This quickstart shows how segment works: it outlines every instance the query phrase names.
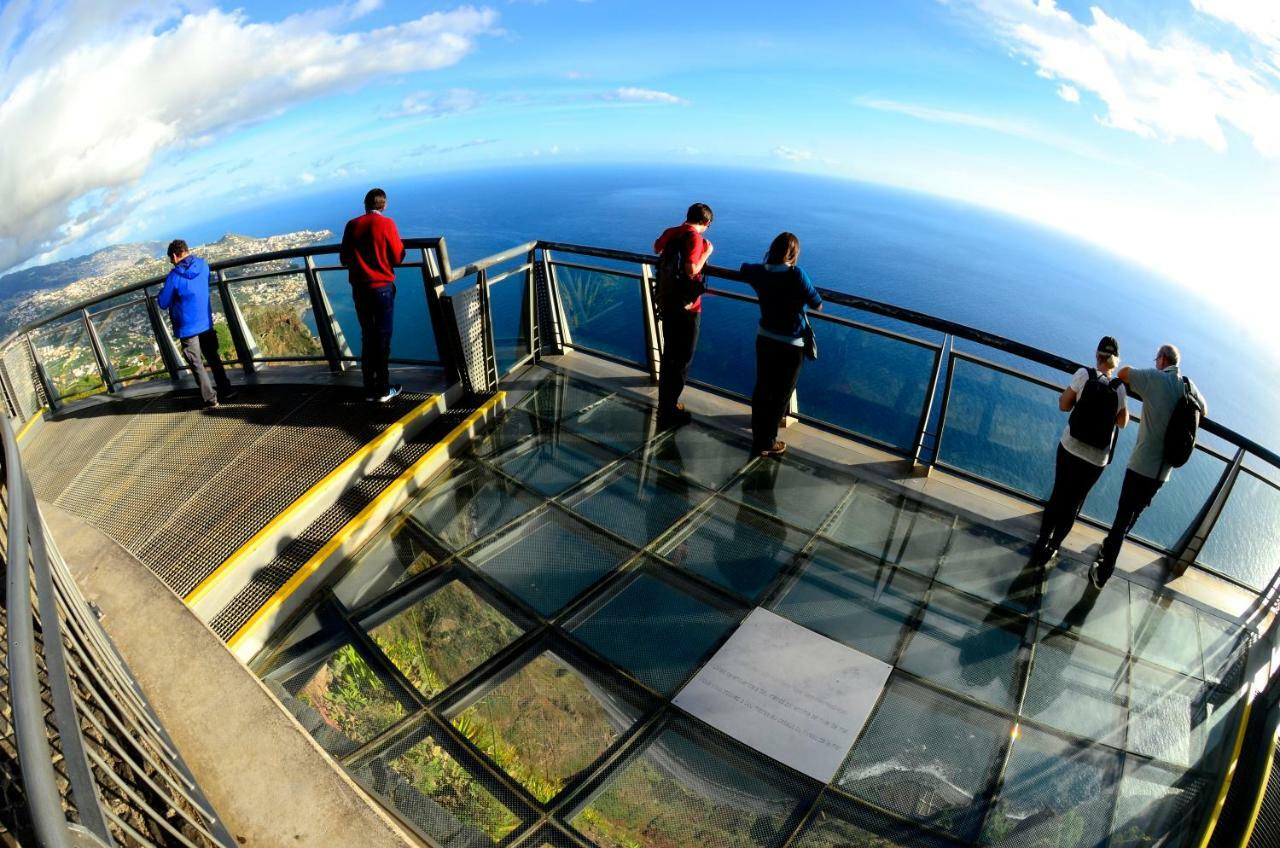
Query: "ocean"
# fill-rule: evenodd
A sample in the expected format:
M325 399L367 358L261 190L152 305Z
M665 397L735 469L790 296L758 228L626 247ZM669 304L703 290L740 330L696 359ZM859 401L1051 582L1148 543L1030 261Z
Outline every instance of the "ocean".
M1026 343L1077 361L1089 361L1102 334L1119 338L1123 363L1150 368L1160 343L1175 342L1183 352L1183 369L1207 396L1213 420L1275 449L1280 368L1223 310L1195 292L1078 239L976 206L876 185L786 173L717 168L545 165L344 185L231 212L173 234L199 244L231 232L260 237L300 229L329 229L339 234L346 220L362 211L363 194L375 182L389 192L388 210L405 236L445 236L454 267L535 238L648 253L661 230L681 221L690 202L707 202L716 214L707 235L716 247L711 263L732 268L760 259L776 232L791 230L802 240L800 263L819 286L907 307ZM969 362L958 361L939 461L1043 499L1052 487L1054 447L1065 423L1050 390ZM927 350L828 322L818 323L821 357L803 368L798 389L802 412L900 448L911 444L933 357ZM1261 587L1280 564L1280 490L1246 474L1200 561L1249 585ZM749 395L753 376L755 307L734 300L708 298L692 377ZM636 360L644 359L638 325L639 296L634 282L564 271L561 288L589 299L591 319L575 328L575 341ZM1177 548L1226 467L1222 460L1198 451L1139 521L1134 533L1166 549ZM393 356L433 357L431 335L414 331L425 315L421 292L402 285ZM1105 523L1112 517L1136 426L1122 432L1115 459L1085 503L1084 514ZM500 362L519 327L519 286L498 284L493 298ZM956 348L1064 384L1066 376L967 342ZM344 326L355 329L345 285L332 271L324 276ZM844 315L936 342L939 335L878 317ZM1250 463L1272 480L1277 470Z

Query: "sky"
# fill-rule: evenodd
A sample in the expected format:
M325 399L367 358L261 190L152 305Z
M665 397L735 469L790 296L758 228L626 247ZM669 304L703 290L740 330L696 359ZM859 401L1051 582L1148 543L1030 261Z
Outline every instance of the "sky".
M4 271L77 255L113 243L166 236L174 227L333 185L525 163L636 162L731 165L807 172L893 185L988 206L1085 238L1209 296L1263 338L1280 309L1280 2L1269 0L819 0L786 4L756 0L495 0L486 5L378 0L339 2L130 2L126 0L0 0L0 269Z

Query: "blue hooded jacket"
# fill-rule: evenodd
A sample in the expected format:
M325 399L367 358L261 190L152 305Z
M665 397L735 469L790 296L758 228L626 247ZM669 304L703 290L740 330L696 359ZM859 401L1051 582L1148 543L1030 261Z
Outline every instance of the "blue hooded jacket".
M181 339L197 335L212 328L212 316L209 289L209 269L207 263L199 257L187 255L168 274L157 299L158 306L169 311L175 337Z

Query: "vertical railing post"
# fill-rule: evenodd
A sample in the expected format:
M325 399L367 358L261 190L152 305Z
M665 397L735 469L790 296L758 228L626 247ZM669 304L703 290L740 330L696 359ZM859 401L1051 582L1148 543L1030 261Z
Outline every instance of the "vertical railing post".
M479 297L483 347L483 366L486 384L486 391L495 391L497 387L498 376L492 314L487 269L480 269L476 275L477 293Z
M87 309L81 309L81 319L102 379L108 393L115 393L119 387L118 377L106 353L105 349L89 314Z
M1238 447L1232 460L1225 469L1203 509L1194 528L1190 530L1176 553L1171 557L1173 576L1181 576L1197 559L1220 516L1239 475L1246 452L1243 447Z
M954 340L950 334L946 334L939 349L936 353L928 387L914 436L911 458L912 468L927 476L935 461L937 455L935 439L935 450L928 456L924 455L925 440L928 434L928 426L933 414L938 385L944 360L950 362L950 351ZM945 409L945 403L939 413L939 426ZM950 379L950 366L948 372L948 390Z
M538 309L538 299L536 287L535 261L536 247L527 253L527 262L528 268L525 274L525 317L528 336L529 352L535 362L540 358L540 325Z
M450 272L444 241L442 237L435 249L422 248L422 274L428 314L435 340L437 351L442 363L447 385L465 381L466 366L461 345L461 337L457 326L455 313L445 291Z
M549 264L546 259L546 251L542 249L540 257L536 249L531 255L534 295L534 308L537 312L535 321L538 331L537 349L536 353L539 358L545 354L555 355L563 352L563 347L560 342L558 322L559 318L555 299L552 292Z
M59 394L38 354L30 333L26 337L28 348L40 385L44 392L51 411L56 412L64 405Z
M551 251L543 250L543 261L546 268L547 278L552 301L552 310L555 317L557 332L556 343L558 348L557 352L563 354L567 348L572 346L572 332L566 316L561 289L558 283L558 275Z
M254 373L257 368L256 360L260 354L256 341L246 323L238 303L233 295L223 272L213 272L216 276L216 285L223 304L224 311L232 341L242 368L246 375Z
M341 372L345 366L344 352L345 340L336 320L332 307L316 270L313 256L307 255L304 260L304 273L319 338L329 369L334 372Z
M660 376L662 356L662 341L661 328L656 309L655 282L652 266L647 262L641 264L641 286L643 321L647 365L651 383L657 384Z
M177 384L181 380L183 367L179 352L171 334L163 320L155 295L147 288L144 292L148 316L161 358L172 382Z

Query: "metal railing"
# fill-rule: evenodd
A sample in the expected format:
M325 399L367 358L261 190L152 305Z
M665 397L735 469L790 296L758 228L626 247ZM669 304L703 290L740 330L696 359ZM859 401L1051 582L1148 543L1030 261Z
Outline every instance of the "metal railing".
M129 670L78 589L45 528L9 421L2 420L4 479L3 517L6 590L3 618L8 688L3 695L20 771L25 810L17 811L35 844L55 848L96 845L232 846L236 844L209 805Z
M957 368L1001 376L1030 391L1024 402L989 408L975 439L996 440L1011 411L1045 413L1028 448L1049 469L1061 422L1050 394L1063 386L1023 370L1028 366L1041 374L1072 373L1081 363L999 335L902 307L825 288L820 290L829 309L811 316L825 344L822 359L805 367L792 409L801 420L884 449L924 468L935 466L1040 503L1047 495L1046 484L1032 473L1017 480L963 460L961 426L974 400L957 389ZM446 381L474 390L492 390L503 375L542 354L574 349L641 368L656 380L661 368L662 332L653 304L654 255L547 241L529 242L454 269L443 238L405 239L408 258L400 270L401 319L409 332L396 332L394 344L434 343L433 355L394 355L391 361L440 368ZM159 276L76 304L23 328L0 345L0 381L12 418L23 422L45 404L55 409L87 390L115 393L131 382L159 377L179 381L185 369L155 304ZM345 270L334 261L340 248L332 245L300 248L211 263L228 360L249 373L282 362L323 363L336 372L357 361L348 340L359 337L348 288L327 283ZM1280 500L1280 485L1250 465L1280 471L1280 454L1209 419L1201 428L1228 449L1198 445L1195 474L1177 474L1169 488L1187 491L1163 495L1146 520L1151 525L1162 510L1175 512L1156 533L1137 527L1138 540L1168 557L1177 574L1196 564L1265 596L1276 590L1276 568L1268 563L1265 573L1234 571L1230 559L1242 547L1213 534L1224 514L1232 527L1248 524L1236 484L1249 488L1251 502ZM730 367L717 370L712 345L701 345L691 381L740 400L749 395L755 299L734 270L708 267L719 303L715 325L732 324ZM122 331L105 320L132 310L134 333L164 366L125 373L119 363ZM260 336L273 328L268 318L292 314L296 345L284 338L265 346ZM1101 526L1106 517L1086 509L1084 519ZM994 354L1023 367L991 362L983 353ZM67 342L51 352L49 338L76 340Z

